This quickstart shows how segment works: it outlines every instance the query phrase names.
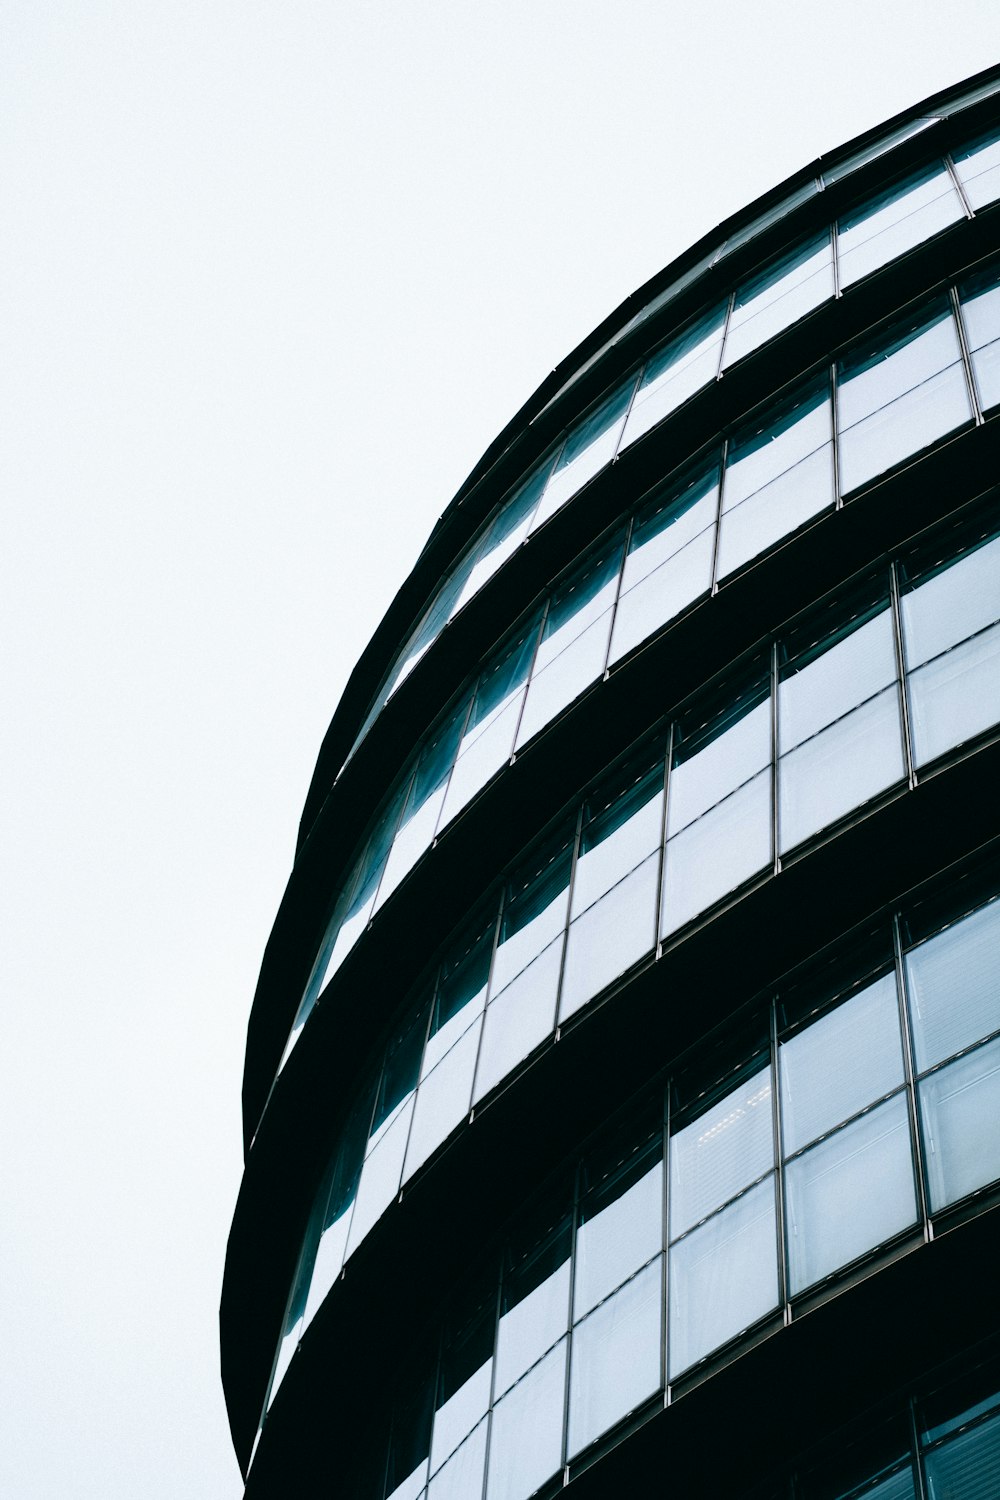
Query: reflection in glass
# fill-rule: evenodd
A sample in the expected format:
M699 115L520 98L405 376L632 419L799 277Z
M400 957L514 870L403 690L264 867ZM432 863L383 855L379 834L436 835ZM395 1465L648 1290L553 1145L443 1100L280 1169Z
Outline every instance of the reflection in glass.
M722 304L694 322L650 359L646 366L627 421L622 439L622 447L635 441L717 376L725 321L726 305Z
M811 519L834 502L832 447L832 418L827 385L823 380L733 438L729 446L723 485L721 530L717 576L723 578Z
M782 1135L785 1152L792 1153L903 1083L903 1064L895 976L888 973L779 1046L779 1057L782 1109Z
M921 319L894 333L887 333L875 348L861 349L840 362L838 369L838 407L840 436L841 490L846 494L972 419L972 411L955 322L946 301L930 307Z
M472 1433L433 1476L427 1491L427 1500L467 1500L481 1493L486 1453L487 1422L483 1419Z
M430 1456L430 1467L432 1474L466 1436L488 1409L490 1396L495 1313L495 1297L486 1297L464 1322L454 1315L445 1329L441 1353Z
M443 827L480 789L510 756L538 632L538 621L534 618L514 636L481 673L446 795L439 826Z
M508 1269L504 1277L501 1310L496 1346L494 1396L501 1394L514 1384L567 1330L569 1318L570 1263L570 1227L568 1222L559 1225Z
M671 1247L670 1252L669 1378L673 1379L756 1322L778 1304L777 1257L773 1174Z
M568 1457L572 1457L661 1388L662 1256L627 1283L574 1328L571 1366Z
M673 490L665 500L662 496L636 518L630 537L616 612L609 660L615 662L710 589L718 496L718 471L714 468L687 486L678 497Z
M577 1231L574 1297L574 1320L579 1320L660 1250L662 1244L663 1186L662 1160L655 1160L651 1166L648 1150L636 1160L629 1162L607 1182L591 1193L581 1206L581 1222Z
M846 287L964 217L964 211L947 170L934 165L896 184L839 221L837 238L841 287Z
M421 751L381 880L373 912L377 910L395 889L433 840L448 781L466 721L469 705L466 699L432 735Z
M566 1338L537 1364L495 1405L492 1416L486 1500L526 1500L546 1479L560 1468L562 1449L562 1421L564 1401L567 1341Z
M905 1094L900 1094L836 1132L785 1165L790 1288L794 1295L902 1231L916 1219L916 1203Z
M774 1166L770 1069L766 1066L734 1088L691 1123L672 1135L670 1143L670 1235L673 1240Z
M961 1057L924 1079L919 1086L924 1147L932 1212L941 1209L1000 1177L1000 1040L995 1040Z
M1000 133L994 128L990 133L962 150L952 153L957 173L972 208L977 211L995 201L1000 195Z
M988 1496L997 1494L1000 1486L1000 1415L956 1435L949 1441L927 1453L925 1459L929 1500L982 1500Z
M1000 1029L1000 902L993 901L910 950L904 958L912 1034L918 1073Z
M570 926L559 1013L560 1022L565 1020L655 947L655 921L659 858L658 852L649 856L637 869L620 881L602 898L573 921Z
M530 530L534 532L614 458L636 382L634 375L617 391L574 427L569 432L532 521Z
M475 562L450 611L452 617L483 587L488 580L517 549L526 536L540 496L548 479L552 464L551 454L509 499L504 502L476 549Z
M737 289L727 333L724 366L728 366L793 323L834 294L833 256L830 235L827 231L822 237L797 248L789 255Z

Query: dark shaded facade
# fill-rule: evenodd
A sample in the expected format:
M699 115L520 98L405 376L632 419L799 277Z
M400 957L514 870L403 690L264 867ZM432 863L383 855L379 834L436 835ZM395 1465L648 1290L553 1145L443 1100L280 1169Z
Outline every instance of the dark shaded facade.
M554 372L492 446L444 515L357 667L323 744L250 1018L244 1086L246 1168L230 1239L221 1312L224 1383L249 1498L325 1492L365 1500L523 1500L570 1486L582 1498L675 1489L684 1495L974 1497L1000 1494L1000 1358L994 1290L1000 1221L1000 69L934 98L801 172L714 233L631 297Z

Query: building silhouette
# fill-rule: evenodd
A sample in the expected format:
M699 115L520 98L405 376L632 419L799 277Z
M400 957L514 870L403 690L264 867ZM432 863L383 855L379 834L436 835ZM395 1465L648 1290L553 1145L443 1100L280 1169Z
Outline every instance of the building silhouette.
M984 1497L1000 1494L1000 1362L995 1295L1000 1219L1000 68L933 98L805 169L723 225L633 295L556 370L499 436L444 514L358 665L323 743L250 1018L243 1097L247 1160L228 1250L221 1314L224 1387L248 1497L326 1494L369 1500L520 1500L570 1487L576 1495Z

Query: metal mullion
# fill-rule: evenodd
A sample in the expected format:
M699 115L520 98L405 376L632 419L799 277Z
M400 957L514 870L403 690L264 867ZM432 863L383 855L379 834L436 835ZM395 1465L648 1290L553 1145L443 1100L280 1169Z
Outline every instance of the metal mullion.
M663 801L659 847L658 874L655 910L654 954L657 959L661 953L661 927L663 911L663 890L666 862L667 823L671 769L675 732L675 722L671 720L668 730L665 752L663 786Z
M775 1205L779 1300L784 1324L788 1325L791 1320L791 1302L788 1271L788 1260L785 1231L782 1126L778 1057L777 1020L777 999L772 995L769 1004L769 1029L770 1061L772 1076L772 1122L776 1181L775 1188Z
M735 286L728 295L727 306L720 345L719 360L716 372L713 379L716 383L722 378L726 348L731 321L735 303L736 290Z
M512 738L510 753L507 758L507 764L512 765L516 759L516 746L528 694L532 680L537 659L552 600L552 595L550 592L543 607L537 630L536 638L529 668L525 678L523 694Z
M723 510L725 479L727 470L727 462L730 440L727 435L723 440L721 449L715 536L714 535L711 574L710 597L718 593L718 568Z
M913 1470L915 1481L916 1500L928 1500L927 1486L924 1471L923 1454L921 1449L919 1429L916 1416L916 1405L915 1400L911 1395L907 1402L907 1411Z
M471 1082L468 1121L469 1125L473 1122L475 1114L474 1098L480 1063L488 1007L492 997L491 988L500 930L507 899L507 882L506 877L500 886L497 910L495 919L493 940L483 1010L480 1020L480 1029L477 1041L476 1056Z
M403 819L416 778L420 756L427 742L426 737L414 757L413 768L407 781L406 792L401 802L397 819L394 825L392 838L390 839L383 866L378 879L372 903L371 914L365 927L366 932L374 917L378 904L378 899L395 840L403 825Z
M501 1250L500 1268L497 1279L494 1325L493 1353L491 1359L490 1388L486 1415L487 1427L481 1495L481 1500L486 1500L486 1490L492 1434L492 1417L494 1405L496 1378L496 1359L502 1303L502 1291L506 1276L506 1267L503 1250Z
M451 783L461 752L460 748L468 727L475 703L482 674L481 670L476 675L475 683L469 695L469 699L466 711L462 721L462 726L456 742L456 752L446 779L441 803L432 838L429 847L434 848L441 829L441 821L447 802Z
M972 220L975 216L975 212L968 198L957 171L951 152L946 152L943 158L945 168L958 195L967 219Z
M636 368L633 389L623 419L619 435L610 464L615 462L619 453L626 426L633 407L643 374L649 361L644 359Z
M843 294L841 286L839 260L839 246L838 227L839 219L835 219L830 226L832 249L832 259L834 283L834 301L839 301Z
M899 707L901 718L901 729L903 741L904 767L908 787L911 791L916 785L916 775L913 762L912 736L907 695L906 669L903 648L900 595L897 563L894 559L889 569L890 587L890 605L893 629L894 651L896 665Z
M961 303L956 286L952 285L949 289L949 297L957 328L964 368L976 425L981 426L985 421L979 395Z
M770 706L771 757L770 770L771 824L772 858L772 874L776 876L781 872L779 845L780 828L779 824L778 781L778 726L779 646L776 638L771 645L770 675L769 688L771 701Z
M670 1405L669 1366L669 1293L670 1289L669 1274L669 1159L671 1082L669 1078L663 1086L662 1121L662 1162L663 1176L661 1238L663 1260L662 1291L661 1358L661 1382L664 1406Z
M897 910L892 916L892 934L897 995L903 1046L904 1076L908 1099L908 1113L917 1197L925 1240L929 1241L933 1235L925 1182L925 1169L919 1123L912 1036L910 1027L905 967L903 957L899 915Z
M576 819L567 896L566 916L563 928L563 942L556 990L555 1009L553 1019L554 1039L558 1042L560 1033L559 1020L559 1007L568 951L568 936L572 918L572 904L583 825L585 798L581 800Z
M417 1081L413 1090L414 1103L411 1111L406 1140L401 1159L400 1180L397 1196L397 1203L402 1201L404 1190L403 1174L405 1170L416 1110L416 1098L423 1080L422 1069L434 1016L440 984L441 970L441 962L436 965L434 982L431 988L427 1017L424 1032L424 1039L417 1071Z
M582 1157L578 1157L574 1175L570 1261L568 1325L567 1332L567 1349L564 1382L564 1399L560 1456L564 1486L568 1481L569 1454L568 1450L571 1370L574 1341L576 1291L575 1283L577 1252L577 1237L579 1226L579 1210L581 1198L581 1183L583 1168Z
M629 553L629 549L635 523L635 510L628 518L626 529L615 597L611 610L611 618L607 644L604 657L604 665L602 673L602 680L606 680L609 674L611 647L619 602L621 598L625 567Z
M841 510L844 504L840 485L840 435L837 393L837 361L833 361L829 368L832 440L833 472L835 503L835 510Z

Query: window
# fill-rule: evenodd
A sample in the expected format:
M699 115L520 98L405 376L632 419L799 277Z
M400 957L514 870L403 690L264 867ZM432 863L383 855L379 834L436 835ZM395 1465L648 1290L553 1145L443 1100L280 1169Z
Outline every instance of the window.
M764 674L740 692L731 690L720 707L710 703L706 709L694 708L677 724L668 793L661 934L664 938L772 862L771 819L771 744L769 678Z
M994 128L991 132L965 148L952 154L957 174L972 208L978 210L994 202L1000 195L1000 133Z
M531 525L532 532L543 524L592 478L614 458L636 382L636 377L632 377L588 416L571 429L560 452L550 479L542 496Z
M904 769L892 617L887 602L874 605L843 628L796 653L796 637L782 648L787 659L781 670L778 697L779 848L784 853L902 778ZM813 633L807 625L799 634L807 637Z
M909 177L887 189L839 221L837 233L840 283L843 289L966 216L947 169L935 165Z
M733 438L729 446L723 484L718 576L725 577L834 503L831 407L826 379L811 385Z
M948 302L933 303L919 318L881 335L877 342L847 356L838 364L838 401L841 490L845 495L973 419L958 336Z
M994 538L919 580L902 596L901 607L914 761L920 767L1000 721L1000 538Z
M682 332L670 340L646 365L622 437L622 448L642 436L706 385L717 378L719 367L726 314L726 304L721 304L693 322Z
M804 316L834 294L833 256L830 234L826 232L821 237L797 248L774 265L737 289L727 333L724 367L728 366Z
M1000 402L1000 272L995 267L988 272L964 284L960 289L963 313L974 374L982 410L987 412Z
M610 662L617 661L711 588L719 480L717 464L688 482L665 487L635 519L629 540L611 641Z

